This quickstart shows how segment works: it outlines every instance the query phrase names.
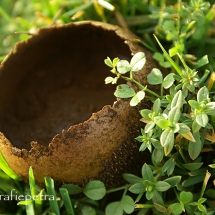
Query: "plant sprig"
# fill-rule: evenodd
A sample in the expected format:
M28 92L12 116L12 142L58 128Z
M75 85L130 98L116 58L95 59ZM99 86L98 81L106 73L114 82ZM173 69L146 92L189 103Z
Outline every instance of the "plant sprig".
M151 94L151 99L154 103L152 108L140 110L141 120L146 125L141 130L141 135L136 138L137 141L141 142L140 151L149 150L151 154L152 165L144 164L142 170L142 178L129 174L124 175L125 180L130 183L129 191L138 195L136 201L137 202L141 201L143 195L153 204L136 204L136 208L145 208L156 210L163 214L180 214L185 211L189 214L193 214L193 210L196 214L213 214L213 211L209 212L204 204L207 199L202 197L207 187L208 180L204 180L208 173L205 174L202 161L201 152L208 148L215 140L214 136L209 134L214 134L214 127L215 105L214 98L210 92L211 87L215 81L210 79L210 87L209 89L201 83L207 80L209 73L207 69L201 79L195 66L191 69L184 60L183 53L177 52L176 54L181 62L181 65L175 62L162 45L156 36L155 37L158 43L163 52L164 56L169 62L175 72L169 73L165 78L159 69L155 68L148 74L147 79L148 83L152 85L160 85L160 95ZM116 84L119 78L129 81L137 85L135 86L141 90L136 93L134 89L127 84L121 84L113 94L122 99L127 98L131 98L130 105L134 106L146 99L145 95L133 101L140 91L146 91L146 87L134 80L133 72L138 72L137 69L141 70L145 64L144 53L138 52L132 58L137 59L137 68L131 61L123 60L116 58L112 61L108 57L104 62L113 69L110 71L117 76L113 78L108 77L104 82L109 83ZM199 199L194 196L189 188L185 193L183 186L190 188L190 186L202 182L203 186ZM171 203L170 199L166 199L162 193L170 189L174 189L176 199L176 203ZM186 175L192 174L181 183L182 177L173 175L178 171ZM190 173L195 171L199 171L199 175ZM131 73L128 78L123 75L127 73ZM164 96L164 89L169 90ZM207 59L202 65L209 63Z

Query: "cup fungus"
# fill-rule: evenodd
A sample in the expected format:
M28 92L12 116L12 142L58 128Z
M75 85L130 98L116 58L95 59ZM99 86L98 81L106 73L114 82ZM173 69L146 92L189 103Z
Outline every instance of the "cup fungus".
M149 157L147 152L139 153L139 144L133 139L139 135L141 125L140 121L139 108L129 107L129 99L115 99L113 95L116 85L105 85L104 80L109 74L109 68L104 64L104 60L107 56L130 60L133 54L139 51L145 52L147 61L143 69L134 77L144 83L147 75L155 65L150 53L142 47L132 42L137 37L127 30L113 25L92 21L85 21L65 25L49 27L40 29L26 41L18 43L0 67L0 132L0 152L3 156L12 170L25 181L28 182L28 169L32 166L36 181L42 185L46 176L52 177L58 185L65 183L74 183L82 185L93 179L100 179L109 187L114 187L123 183L122 172L139 173L142 165Z

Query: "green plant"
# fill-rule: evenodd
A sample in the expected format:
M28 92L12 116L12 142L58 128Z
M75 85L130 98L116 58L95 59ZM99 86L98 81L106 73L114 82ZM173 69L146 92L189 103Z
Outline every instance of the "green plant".
M147 200L151 200L151 207L162 213L166 213L181 214L183 210L190 214L196 212L205 214L209 213L203 204L207 199L202 199L203 193L199 196L194 197L192 193L183 191L183 186L178 185L181 180L181 176L175 176L175 173L180 170L183 175L188 175L193 171L205 172L205 176L209 175L205 171L205 168L201 168L203 164L200 154L202 149L214 146L210 142L206 142L206 134L213 131L213 127L210 120L215 114L215 105L207 87L199 87L200 80L197 76L197 72L190 69L189 74L194 74L195 78L189 82L185 82L187 65L185 63L185 72L181 69L170 60L179 75L172 73L168 75L163 79L162 74L159 69L153 69L147 78L148 82L152 85L161 84L161 96L156 95L149 90L147 92L155 96L152 110L144 109L140 111L142 117L141 121L146 123L145 128L141 130L142 135L135 138L142 143L140 150L144 150L148 148L152 155L152 167L145 164L142 169L142 179L126 173L124 177L131 185L128 190L135 194L139 194L137 198L139 202L144 192ZM115 74L117 78L122 78L138 85L142 91L135 92L129 85L123 84L115 91L115 95L123 99L132 97L130 104L132 106L137 105L145 96L137 97L140 92L145 92L147 88L134 80L132 73L137 72L135 68L142 69L145 62L144 53L137 53L132 58L130 63L124 60L114 59L112 63L108 57L104 62L113 69L110 71ZM205 187L207 183L204 178L194 174L193 179L193 183L184 186L192 191L194 184L202 182ZM168 195L163 196L161 192L165 192L172 187L179 202L171 204L171 199L168 200ZM107 77L105 83L116 83L116 78ZM168 89L170 94L163 95L163 88ZM145 207L149 207L149 205L137 204L138 208ZM130 78L121 75L130 72ZM171 57L165 52L163 52L167 59ZM184 182L192 180L192 176ZM212 210L209 214L213 214ZM170 201L169 205L166 203ZM145 95L145 93L140 94Z
M193 189L194 184L199 183L203 181L207 184L202 176L206 175L205 168L201 168L203 164L202 159L199 155L204 147L208 148L208 145L213 146L208 142L206 142L206 133L210 133L213 129L209 119L215 115L215 104L210 96L209 91L205 86L200 88L198 85L201 80L197 77L195 81L188 83L185 88L181 83L187 72L175 66L179 75L172 73L168 75L163 79L162 74L159 69L153 69L147 78L148 82L152 85L161 84L161 95L158 95L148 89L147 92L155 96L152 110L144 109L140 111L142 117L141 121L146 123L145 128L140 131L142 135L135 138L142 143L140 150L146 150L147 147L152 155L152 166L144 165L142 169L142 178L127 174L123 176L131 185L128 190L135 194L139 194L136 201L138 203L145 192L146 199L151 201L151 207L162 213L170 213L179 214L183 211L187 211L190 215L194 212L207 213L207 210L202 205L207 199L202 200L202 196L197 196L194 201L192 192L183 193L183 186L178 186L182 176L175 176L175 172L181 171L186 176L197 170L204 174L200 176L196 175L184 181L190 181L195 178L192 183L184 186ZM136 53L133 57L130 63L124 60L114 59L112 63L108 57L104 62L113 69L110 71L115 74L117 78L122 78L138 85L142 91L135 92L129 85L125 84L116 89L115 95L123 99L132 97L130 104L132 106L137 105L145 96L138 97L139 92L145 92L147 88L134 80L132 73L137 72L135 68L142 69L145 62L144 53ZM171 200L160 192L166 192L170 187L174 189L175 194L180 203L175 203L171 204ZM105 81L113 84L110 80L117 80L108 76ZM169 94L163 95L163 88L169 89ZM149 205L137 204L138 208L145 207L149 207ZM130 72L130 78L121 75ZM186 194L190 199L186 203ZM171 57L165 52L167 59ZM190 74L194 73L198 73L190 70ZM166 206L168 201L170 201L169 206ZM192 198L193 202L188 204ZM188 98L197 98L191 100Z
M140 110L141 120L145 123L145 127L141 131L141 135L136 138L141 144L140 150L149 150L151 154L152 165L143 164L142 173L142 179L126 173L124 177L130 184L129 191L138 195L136 201L136 208L151 208L155 213L168 214L180 214L185 211L188 214L214 214L215 208L210 200L211 194L208 199L203 197L207 191L207 187L214 186L211 184L207 184L211 175L208 171L209 167L205 163L205 157L202 152L214 152L214 146L212 138L214 130L215 103L212 88L214 82L212 70L208 60L208 56L204 56L196 62L192 62L186 57L187 53L186 44L201 39L206 32L202 29L201 34L195 25L197 20L202 22L208 24L214 16L214 12L209 11L204 18L203 12L209 9L209 3L200 1L190 1L191 7L181 9L181 4L178 5L178 23L174 24L174 21L166 20L162 20L162 27L158 30L167 36L166 40L172 40L173 44L167 52L160 42L156 35L155 38L158 44L163 51L163 55L156 52L154 56L160 63L164 67L170 67L163 59L167 59L173 71L164 78L160 70L155 67L147 77L148 83L152 85L161 85L160 95L150 91L147 87L137 83L133 77L133 73L141 70L145 63L144 53L136 53L132 58L130 62L116 58L112 61L108 57L104 62L111 68L111 72L117 77L107 77L105 80L106 84L110 83L115 84L119 78L135 83L141 91L135 92L133 88L127 84L121 84L116 90L114 94L121 99L132 98L129 105L136 106L145 96L145 92L148 93L153 104L151 109L146 109ZM139 203L144 195L149 202L145 204ZM191 17L192 13L193 26L186 26L186 23L192 22ZM196 187L199 183L203 183L201 190ZM164 89L169 90L164 96ZM129 78L123 75L129 73ZM200 69L203 65L205 70ZM181 13L186 14L181 17ZM206 88L207 83L211 83ZM209 153L209 157L214 155ZM168 33L164 31L168 29ZM178 58L172 59L177 56Z

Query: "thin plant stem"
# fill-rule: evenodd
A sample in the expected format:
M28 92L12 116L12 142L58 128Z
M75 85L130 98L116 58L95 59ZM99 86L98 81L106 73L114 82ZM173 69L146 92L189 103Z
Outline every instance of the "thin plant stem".
M152 204L137 204L136 203L135 208L140 209L144 209L142 208L147 209L154 208L154 205Z
M107 191L106 193L111 193L125 189L123 190L127 190L130 185L128 184L120 187L119 187L108 190Z
M157 98L161 98L158 94L152 91L145 87L135 80L127 77L126 76L122 76L120 77L127 81L129 81L136 84L136 85L140 87L140 89L149 93Z

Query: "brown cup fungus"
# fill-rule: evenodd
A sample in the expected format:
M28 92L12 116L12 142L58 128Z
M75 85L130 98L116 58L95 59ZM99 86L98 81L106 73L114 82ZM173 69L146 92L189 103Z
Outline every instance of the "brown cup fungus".
M88 181L94 179L102 180L109 187L114 187L124 183L122 176L123 172L139 173L143 163L149 159L148 152L140 153L139 148L140 144L133 139L139 135L141 126L139 108L129 106L129 99L116 99L113 95L116 85L105 85L104 78L110 75L109 68L103 63L108 55L111 59L115 57L130 60L133 54L140 51L145 52L147 62L143 69L134 77L144 84L147 75L154 66L151 53L131 41L138 38L127 30L108 24L91 21L84 21L56 27L41 28L26 41L18 43L0 67L0 132L0 152L3 156L12 170L25 181L28 182L28 169L32 166L36 181L40 184L44 184L44 177L52 177L57 185L65 183L74 183L83 185ZM143 106L148 104L143 102Z

